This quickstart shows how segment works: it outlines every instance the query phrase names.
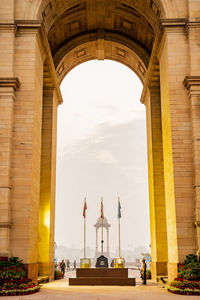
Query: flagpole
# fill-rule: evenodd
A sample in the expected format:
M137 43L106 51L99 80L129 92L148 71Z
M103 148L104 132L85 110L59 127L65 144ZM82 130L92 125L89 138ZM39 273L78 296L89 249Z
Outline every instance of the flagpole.
M101 243L102 245L101 246L101 251L103 256L103 217L102 212L101 210L102 224L102 238ZM101 207L103 202L103 197L101 197ZM102 211L102 206L101 209Z
M86 258L86 218L84 218L84 258Z
M119 259L121 257L121 253L120 249L121 251L120 246L120 219L118 219L118 224L119 222L118 226L119 224Z
M86 258L86 217L84 217L84 258ZM84 206L86 202L86 196L84 199Z
M118 224L119 238L119 259L121 257L121 253L120 240L120 217L118 214ZM118 207L120 203L120 198L118 196Z

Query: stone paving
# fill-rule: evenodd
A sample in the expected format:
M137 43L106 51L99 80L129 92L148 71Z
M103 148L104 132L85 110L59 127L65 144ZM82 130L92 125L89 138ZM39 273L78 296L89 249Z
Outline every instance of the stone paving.
M31 295L25 296L7 297L3 297L2 300L55 300L169 300L184 300L188 300L192 297L192 299L200 299L199 296L189 296L175 295L168 292L162 284L158 284L149 280L146 286L142 285L139 279L139 273L134 271L130 271L130 275L136 275L137 281L137 285L134 287L124 287L116 286L118 287L104 286L101 287L97 286L76 286L78 287L68 285L68 278L63 279L48 283L43 285L39 293ZM74 276L74 272L70 270L66 275L71 277Z

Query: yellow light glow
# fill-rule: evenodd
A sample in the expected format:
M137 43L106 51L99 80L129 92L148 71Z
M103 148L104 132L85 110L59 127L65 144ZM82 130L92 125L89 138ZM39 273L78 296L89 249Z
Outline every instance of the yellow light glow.
M45 213L44 222L45 226L49 228L50 228L50 210L47 210Z

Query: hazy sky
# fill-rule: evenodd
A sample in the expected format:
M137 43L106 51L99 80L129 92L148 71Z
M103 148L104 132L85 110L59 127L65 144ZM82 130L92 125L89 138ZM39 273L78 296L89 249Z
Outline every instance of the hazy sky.
M62 82L61 89L63 97L63 104L59 106L58 115L57 175L56 196L56 244L71 247L83 247L83 202L85 195L87 199L87 246L95 249L95 230L93 226L100 215L100 197L104 197L104 213L111 225L110 236L110 247L113 252L118 246L117 196L120 196L122 209L121 228L121 249L130 249L142 245L148 247L150 243L149 232L148 180L146 138L145 108L139 101L142 89L140 81L136 75L127 67L119 63L111 61L91 61L80 65L71 71Z

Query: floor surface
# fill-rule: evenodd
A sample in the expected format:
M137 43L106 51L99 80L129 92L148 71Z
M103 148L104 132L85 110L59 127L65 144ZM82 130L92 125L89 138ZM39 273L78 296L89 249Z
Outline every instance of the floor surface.
M170 299L181 300L187 300L191 298L195 300L200 298L199 296L189 296L177 295L169 293L163 285L150 281L149 280L146 286L142 285L140 281L138 272L130 271L130 276L135 275L137 281L137 285L135 287L105 286L68 286L68 277L74 277L75 273L71 271L66 274L66 279L59 280L45 284L41 288L40 292L32 295L23 296L3 297L2 300L43 300L166 300Z

